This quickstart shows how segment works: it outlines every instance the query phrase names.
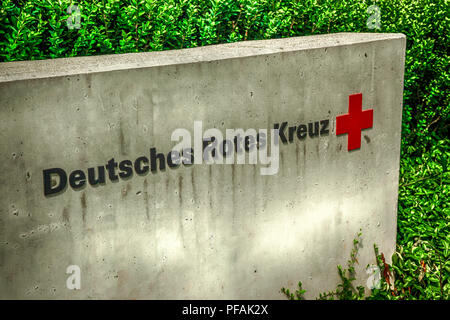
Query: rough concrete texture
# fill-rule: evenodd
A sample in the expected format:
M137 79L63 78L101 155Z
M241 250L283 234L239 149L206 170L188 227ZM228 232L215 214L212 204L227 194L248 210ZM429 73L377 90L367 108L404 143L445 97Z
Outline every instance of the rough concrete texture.
M357 276L359 284L366 285L366 266L375 262L373 243L377 244L388 258L395 250L397 199L405 38L402 34L334 34L284 39L245 42L174 51L6 63L0 65L0 298L37 298L212 299L279 299L282 286L293 288L301 280L309 298L315 298L319 292L335 289L339 280L336 265L346 265L355 235L362 228L362 244L358 252ZM140 175L95 187L88 185L78 192L69 187L59 195L45 198L43 190L43 169L62 167L66 172L104 165L113 157L118 161L149 155L149 148L154 147L160 152L168 152L176 144L169 139L175 128L193 129L194 120L203 120L203 128L273 128L274 123L288 121L290 126L323 119L330 119L329 135L299 140L280 146L280 168L277 175L261 176L258 165L196 165ZM373 128L363 130L360 150L347 151L347 135L335 135L336 116L348 113L349 94L363 93L363 109L374 109ZM81 270L81 290L66 289L66 267L77 264Z

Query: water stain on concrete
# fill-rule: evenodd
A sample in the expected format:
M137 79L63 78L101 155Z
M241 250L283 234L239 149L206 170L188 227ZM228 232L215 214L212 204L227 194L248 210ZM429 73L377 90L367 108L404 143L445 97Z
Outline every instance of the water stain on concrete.
M237 187L235 181L236 183L236 172L235 163L234 163L230 165L232 170L231 179L232 185L231 189L232 195L232 202L233 206L232 211L232 224L234 225L235 220L236 206L236 189Z
M179 176L178 183L178 187L179 191L178 193L180 208L182 207L183 197L182 199L183 190L182 192L183 187L182 189L183 176Z
M129 181L126 185L126 187L122 189L121 196L122 200L123 199L127 196L128 192L132 189L130 182Z
M169 189L169 185L170 181L168 180L170 180L168 176L166 174L165 179L165 187L166 189L165 192L167 196Z
M124 135L122 125L122 121L120 121L119 126L119 135L120 151L121 155L126 155L126 148L124 139Z
M195 185L195 181L194 168L191 168L191 178L192 190L193 194L194 204L197 204L198 201L197 196L196 186Z
M85 224L86 221L86 217L87 207L86 196L85 192L83 192L80 199L82 210L82 219Z
M148 184L147 179L144 179L143 188L144 186L144 201L146 213L146 217L148 221L149 219L149 206L148 199L149 201L148 192Z
M62 214L62 216L63 222L69 224L70 222L70 218L69 211L67 207L64 207Z
M281 176L285 175L283 174L284 172L285 167L284 164L284 155L282 151L280 151L280 160L281 172Z
M211 189L212 185L212 165L208 165L208 181L210 188L208 189L209 199L209 205L212 210L213 207L213 202Z

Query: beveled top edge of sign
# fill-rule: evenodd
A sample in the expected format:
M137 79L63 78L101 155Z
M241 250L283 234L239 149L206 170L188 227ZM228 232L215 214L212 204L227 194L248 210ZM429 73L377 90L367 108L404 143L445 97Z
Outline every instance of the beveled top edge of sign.
M90 56L63 58L40 60L8 62L0 63L0 83L25 80L68 76L112 71L153 67L213 61L279 53L349 45L377 41L399 39L405 39L406 35L399 33L336 33L317 35L274 39L245 41L174 50Z

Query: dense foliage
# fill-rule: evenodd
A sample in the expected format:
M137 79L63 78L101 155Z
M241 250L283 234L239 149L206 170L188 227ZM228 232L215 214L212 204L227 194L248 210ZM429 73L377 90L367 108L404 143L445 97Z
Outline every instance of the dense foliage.
M350 0L170 0L113 0L72 2L67 0L2 0L0 7L0 61L29 60L76 56L175 49L246 40L299 36L313 34L341 32L401 32L407 36L407 51L406 55L401 172L399 195L398 234L398 252L390 269L396 274L395 287L374 292L371 298L449 298L450 293L450 211L447 201L449 190L448 160L449 156L449 38L449 0L391 0L373 1L381 10L380 29L368 29L367 20L372 13L366 11L373 2ZM80 28L69 29L66 23L69 16L67 9L71 4L78 5L81 13Z

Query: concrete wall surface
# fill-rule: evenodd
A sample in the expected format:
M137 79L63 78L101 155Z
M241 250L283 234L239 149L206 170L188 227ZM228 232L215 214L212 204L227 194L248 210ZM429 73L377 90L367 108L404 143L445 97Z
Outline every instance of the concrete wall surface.
M309 298L314 298L321 292L335 289L339 280L336 265L346 265L356 233L362 228L362 241L358 252L357 283L366 286L366 265L375 263L374 242L388 259L395 250L405 39L403 34L344 33L283 39L244 42L173 51L4 63L0 67L0 299L81 299L283 299L280 287L294 288L301 280ZM202 121L203 129L216 128L222 131L238 128L272 129L278 124L287 141L280 136L279 171L273 175L260 175L261 164L196 164L151 171L151 148L166 155L176 143L170 138L176 128L185 128L193 133L194 121ZM45 170L61 168L67 174L67 186L55 194L44 195ZM362 96L362 110L374 110L341 120L350 133L336 135L336 117L347 114L351 95L356 99ZM67 289L67 268L72 265L80 267L81 289ZM105 182L92 186L88 180L88 168L105 173ZM361 146L348 152L350 134L360 140ZM357 118L368 127L360 132L348 124ZM53 174L47 187L56 188L62 180ZM314 135L316 122L321 131ZM306 128L306 137L298 128Z

